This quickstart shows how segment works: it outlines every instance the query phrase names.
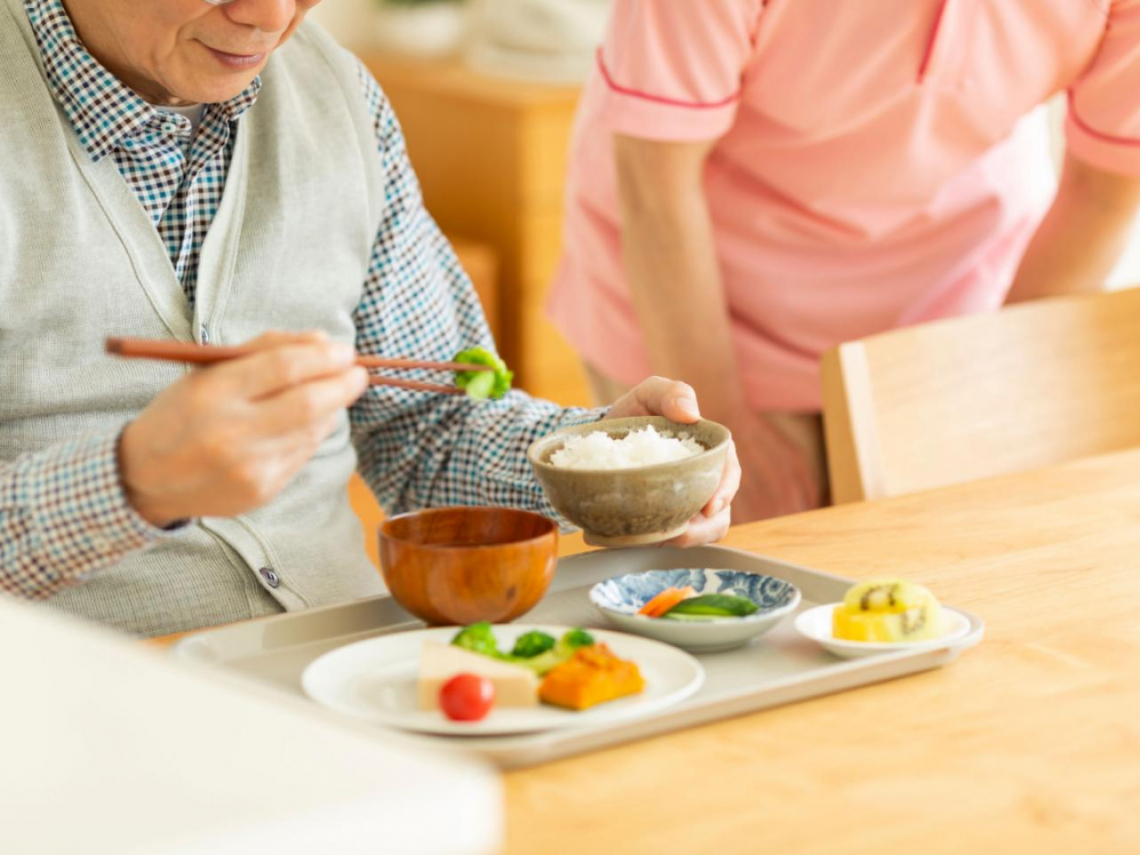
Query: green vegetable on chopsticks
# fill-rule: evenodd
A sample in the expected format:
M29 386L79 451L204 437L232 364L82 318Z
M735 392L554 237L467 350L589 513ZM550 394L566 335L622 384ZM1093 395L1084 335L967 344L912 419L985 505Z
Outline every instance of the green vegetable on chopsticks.
M464 390L469 397L475 400L499 399L510 389L513 376L513 372L508 369L504 361L495 354L482 347L474 347L460 352L453 358L456 362L490 366L494 371L456 371L456 387Z

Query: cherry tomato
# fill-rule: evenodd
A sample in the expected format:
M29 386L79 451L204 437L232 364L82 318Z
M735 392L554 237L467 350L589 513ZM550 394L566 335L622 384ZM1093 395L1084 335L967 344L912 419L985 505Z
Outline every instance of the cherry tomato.
M475 674L461 673L451 678L440 688L440 708L448 718L457 721L477 721L483 719L494 705L495 697L494 687L491 681Z

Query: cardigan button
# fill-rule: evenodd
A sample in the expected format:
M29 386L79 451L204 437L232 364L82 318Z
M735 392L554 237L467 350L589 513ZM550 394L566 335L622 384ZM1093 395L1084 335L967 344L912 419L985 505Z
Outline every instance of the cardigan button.
M270 587L275 589L279 587L280 583L280 578L276 572L270 567L261 567L258 572Z

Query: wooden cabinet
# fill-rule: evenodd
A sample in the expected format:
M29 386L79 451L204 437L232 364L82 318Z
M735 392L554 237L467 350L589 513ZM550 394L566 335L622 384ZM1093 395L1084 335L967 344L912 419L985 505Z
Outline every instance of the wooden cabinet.
M559 255L564 180L571 127L579 92L577 88L500 79L474 72L456 61L428 61L364 54L362 58L390 97L404 131L410 156L422 186L426 206L448 235L460 235L494 247L498 260L497 306L490 308L500 350L516 374L518 387L565 405L590 403L586 386L575 354L545 317L544 302Z

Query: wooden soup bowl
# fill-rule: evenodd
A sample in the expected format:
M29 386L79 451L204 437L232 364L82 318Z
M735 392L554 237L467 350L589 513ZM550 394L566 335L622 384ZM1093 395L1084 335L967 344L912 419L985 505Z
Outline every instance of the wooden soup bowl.
M557 556L557 528L553 521L535 513L505 508L477 507L453 507L425 510L394 517L382 522L379 531L379 548L383 577L393 597L405 610L431 624L442 625L509 621L529 611L544 595L553 577Z

